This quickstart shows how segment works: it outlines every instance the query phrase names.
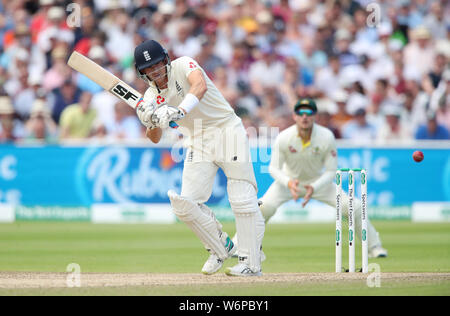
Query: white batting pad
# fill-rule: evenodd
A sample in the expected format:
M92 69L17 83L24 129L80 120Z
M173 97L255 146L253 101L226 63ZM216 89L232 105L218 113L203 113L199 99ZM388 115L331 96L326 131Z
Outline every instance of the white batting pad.
M260 254L260 250L265 229L265 222L259 209L256 191L254 187L250 182L230 179L228 181L227 188L230 204L235 215L238 244L238 251L239 257L247 257L249 268L255 272L259 272L261 268Z
M183 197L169 189L168 194L175 215L189 227L197 236L205 246L208 249L214 252L220 259L224 260L228 257L228 253L220 237L221 235L222 237L221 226L216 220L214 215L210 209L205 206L204 212L197 203Z

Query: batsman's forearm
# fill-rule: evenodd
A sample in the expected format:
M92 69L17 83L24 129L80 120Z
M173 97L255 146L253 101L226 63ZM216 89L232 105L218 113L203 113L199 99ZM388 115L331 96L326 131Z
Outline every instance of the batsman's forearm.
M160 128L155 128L151 129L147 128L146 133L147 138L148 138L154 143L159 143L160 140L162 136L162 129Z

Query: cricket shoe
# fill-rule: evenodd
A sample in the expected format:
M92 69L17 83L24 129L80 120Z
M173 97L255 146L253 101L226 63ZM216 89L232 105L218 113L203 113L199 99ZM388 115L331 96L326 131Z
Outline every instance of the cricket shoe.
M202 273L206 275L210 275L216 273L223 266L224 260L219 258L216 254L212 253L211 254L205 263L202 269ZM223 236L225 240L225 248L227 249L228 253L228 258L232 257L236 252L237 248L229 237L224 232Z
M262 270L256 271L256 272L250 269L250 267L246 264L247 258L239 257L239 262L236 266L226 268L225 273L226 275L231 276L239 276L243 277L256 276L262 276Z
M383 258L388 256L388 251L380 246L373 246L369 251L369 258Z

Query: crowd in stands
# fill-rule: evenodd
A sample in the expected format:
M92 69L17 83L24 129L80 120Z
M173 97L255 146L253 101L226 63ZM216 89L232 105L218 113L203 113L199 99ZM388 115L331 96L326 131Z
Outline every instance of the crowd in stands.
M89 138L115 140L145 138L145 130L138 120L133 110L84 76L72 70L66 63L71 51L77 50L131 84L142 93L146 90L146 83L137 77L134 68L133 52L136 45L147 39L157 40L168 49L172 60L184 55L196 59L243 120L246 127L258 132L263 127L276 127L282 130L293 124L292 109L299 97L313 97L318 105L317 123L329 127L337 137L357 143L411 142L417 139L450 140L450 5L448 1L426 0L381 0L376 2L363 0L132 0L0 0L0 142L39 140L52 143L67 139Z

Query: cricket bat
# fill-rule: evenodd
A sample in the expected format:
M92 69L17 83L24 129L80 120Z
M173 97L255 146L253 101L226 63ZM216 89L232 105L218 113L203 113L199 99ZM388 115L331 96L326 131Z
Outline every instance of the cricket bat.
M126 103L134 110L143 99L142 94L96 63L90 59L81 54L76 51L73 51L68 61L68 65L75 70L83 74L106 90ZM179 126L173 121L169 123L170 127L175 128Z

